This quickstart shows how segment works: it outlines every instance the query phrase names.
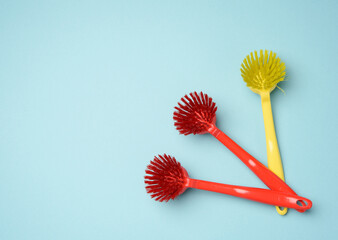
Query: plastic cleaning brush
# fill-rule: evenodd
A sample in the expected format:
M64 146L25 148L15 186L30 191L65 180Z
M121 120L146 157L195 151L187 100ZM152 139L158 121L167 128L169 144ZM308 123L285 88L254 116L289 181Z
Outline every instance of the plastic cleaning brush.
M177 130L182 134L186 135L193 134L201 134L210 133L229 149L232 152L250 169L254 172L257 177L261 179L263 183L271 189L276 191L280 191L292 195L296 195L296 193L281 179L238 145L223 132L216 127L216 112L217 108L216 105L208 95L201 92L199 94L194 92L181 98L182 103L178 102L178 107L175 107L176 110L173 116ZM307 204L301 201L304 206Z
M260 54L259 57L256 50L253 54L252 52L246 57L241 65L241 74L248 87L254 92L261 96L261 100L265 130L267 151L268 167L271 170L285 182L282 163L275 130L270 99L270 93L277 87L277 83L284 80L285 74L285 66L276 55L276 53L260 50ZM276 206L276 210L281 215L285 215L288 209L284 208L283 210Z
M292 195L277 191L269 190L265 189L245 187L218 183L194 179L190 178L187 172L175 158L165 154L157 157L155 156L153 161L151 161L146 170L145 181L147 192L156 200L161 202L164 201L169 201L170 199L174 199L181 194L188 188L193 188L215 192L221 193L272 205L277 205L292 208L303 211L310 209L312 205L310 200L296 195ZM305 201L309 203L305 206L300 206L299 201Z

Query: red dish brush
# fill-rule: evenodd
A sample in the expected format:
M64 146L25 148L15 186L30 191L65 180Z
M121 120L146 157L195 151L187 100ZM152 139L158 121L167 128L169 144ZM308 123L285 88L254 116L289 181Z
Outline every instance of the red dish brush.
M181 194L188 188L193 188L221 193L247 199L267 204L297 209L303 211L310 209L313 203L308 199L294 195L287 194L282 192L264 189L238 186L218 183L194 179L189 178L189 176L187 172L175 158L165 154L163 156L159 155L158 157L155 156L153 161L151 161L146 170L145 183L147 192L157 201L169 201L170 199L174 199ZM300 206L299 201L307 202L307 206Z
M210 133L215 137L240 159L250 169L254 172L257 177L261 179L263 183L271 189L293 195L297 195L288 185L275 174L267 168L232 140L226 134L216 127L216 112L217 108L216 105L208 95L202 92L198 93L194 92L181 98L182 103L179 102L173 117L176 129L182 134L186 135L193 134L201 134ZM301 201L304 206L307 205Z

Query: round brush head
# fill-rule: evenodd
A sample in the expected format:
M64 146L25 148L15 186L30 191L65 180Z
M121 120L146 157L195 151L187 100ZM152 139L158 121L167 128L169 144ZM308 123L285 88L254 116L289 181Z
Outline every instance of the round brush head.
M185 185L186 183L186 179L189 177L186 171L181 165L175 158L165 154L163 156L161 155L155 156L154 158L147 167L146 172L145 181L147 193L148 193L157 201L169 201L170 199L174 199L179 195L183 193L186 189Z
M285 66L283 62L277 57L276 58L276 53L260 50L260 54L258 58L257 51L251 52L243 61L241 65L241 74L248 87L253 91L257 93L264 91L272 91L276 87L277 83L284 80L285 76Z
M185 95L178 104L178 107L175 107L176 111L174 113L173 118L175 122L174 124L176 128L180 133L185 135L194 134L203 134L208 132L207 130L215 124L216 120L216 112L217 108L216 105L208 95L201 92L199 93L194 92L187 95Z

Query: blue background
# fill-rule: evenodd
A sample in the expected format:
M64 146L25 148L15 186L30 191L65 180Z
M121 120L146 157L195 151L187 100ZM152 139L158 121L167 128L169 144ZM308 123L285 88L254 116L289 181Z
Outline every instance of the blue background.
M4 1L0 2L0 240L43 239L225 239L333 239L336 235L337 220L334 205L338 196L337 179L337 119L338 1L107 1ZM176 200L166 204L155 202L146 193L143 182L144 170L155 154L169 153L176 157L188 171L191 177L206 180L255 187L265 187L240 161L210 135L181 137L174 128L172 118L173 108L184 94L200 89L212 96L218 107L218 126L249 152L266 164L265 136L259 96L250 91L241 78L239 69L243 59L251 50L272 49L286 63L288 80L280 84L286 93L276 90L271 95L277 133L287 181L300 195L312 199L314 207L303 215L291 209L286 216L279 216L272 206L200 190L189 190Z

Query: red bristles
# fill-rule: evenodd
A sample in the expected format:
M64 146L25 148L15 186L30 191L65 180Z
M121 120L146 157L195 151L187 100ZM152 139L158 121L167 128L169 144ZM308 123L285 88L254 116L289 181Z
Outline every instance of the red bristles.
M157 201L169 201L170 199L174 199L179 195L185 190L185 179L188 177L186 172L179 162L177 162L175 158L165 154L163 156L159 155L153 159L147 167L146 171L145 181L147 193L148 193Z
M175 124L176 129L182 134L186 135L193 134L202 134L206 133L209 128L216 122L216 112L217 108L216 105L208 95L201 92L199 94L195 92L181 98L182 103L178 103L179 107L175 107L176 110L173 117Z

